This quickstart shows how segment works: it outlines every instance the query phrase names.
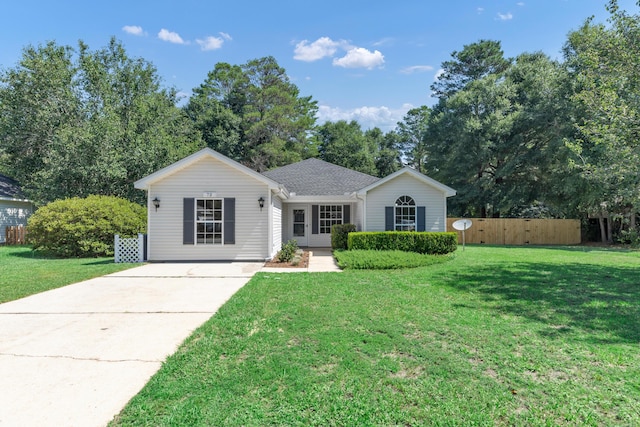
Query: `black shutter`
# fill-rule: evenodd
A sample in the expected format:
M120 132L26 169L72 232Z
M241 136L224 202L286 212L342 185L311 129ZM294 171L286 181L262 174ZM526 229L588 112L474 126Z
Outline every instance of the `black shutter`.
M394 217L394 207L392 206L389 206L385 207L385 231L394 231L395 227L394 226L395 222Z
M235 244L235 198L225 198L223 207L224 223L223 225L224 229L223 231L224 235L224 244Z
M347 224L350 223L350 205L344 205L343 208L343 224Z
M312 205L312 234L319 234L319 220L318 222L319 210L318 205Z
M194 222L195 218L194 207L194 198L183 198L183 244L194 244Z
M424 206L418 206L417 209L417 231L421 232L426 231L426 210Z

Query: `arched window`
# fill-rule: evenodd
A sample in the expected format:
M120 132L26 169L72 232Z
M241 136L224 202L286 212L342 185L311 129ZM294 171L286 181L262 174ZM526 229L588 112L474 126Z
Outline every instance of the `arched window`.
M416 231L416 205L414 199L405 195L398 198L395 203L395 231Z

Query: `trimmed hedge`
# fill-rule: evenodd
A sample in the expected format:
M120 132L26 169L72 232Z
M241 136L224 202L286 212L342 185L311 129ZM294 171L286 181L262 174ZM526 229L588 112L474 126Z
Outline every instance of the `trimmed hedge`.
M457 233L453 232L422 232L400 231L390 231L386 232L357 232L349 233L348 238L348 250L398 250L408 252L415 252L423 254L445 254L453 252L457 249Z
M139 233L144 233L146 229L146 209L142 206L118 197L93 195L86 198L71 198L52 202L38 209L28 220L28 240L34 248L55 256L68 258L73 257L85 257L114 256L114 235L118 234L124 237L135 236Z
M332 226L331 233L331 237L332 249L347 249L348 245L348 234L356 231L356 225L348 223L346 224L336 224Z

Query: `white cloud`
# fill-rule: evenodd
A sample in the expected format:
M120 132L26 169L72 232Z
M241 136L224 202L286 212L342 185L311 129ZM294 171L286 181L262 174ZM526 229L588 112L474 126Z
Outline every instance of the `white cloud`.
M478 14L482 14L483 13L485 9L482 7L478 7L476 10Z
M365 48L357 47L349 49L345 56L333 60L333 65L348 68L366 68L370 70L376 67L381 67L384 63L384 57L380 51L376 50L372 52Z
M133 26L127 25L123 27L122 26L122 30L127 33L133 35L140 36L144 35L144 32L141 26Z
M523 2L522 2L515 3L519 6L522 7L526 4Z
M372 69L376 67L381 67L384 63L384 56L379 50L372 51L365 48L353 46L345 40L333 40L328 37L322 37L313 42L304 40L296 44L294 51L294 59L308 62L312 62L329 57L334 57L339 50L347 52L343 57L333 59L333 65L348 68L363 68Z
M174 32L168 30L163 28L158 34L158 38L164 41L165 41L176 44L188 44L188 42L184 41L178 33Z
M427 65L418 65L414 66L410 66L403 69L399 71L404 74L408 74L419 73L433 70L435 68L434 67Z
M208 51L220 49L224 43L224 38L209 36L204 39L196 39L196 43L200 46L202 51Z
M354 120L358 122L364 130L377 127L386 132L393 130L399 121L401 121L408 111L415 107L410 104L405 104L397 109L392 109L385 106L377 107L373 107L365 106L348 110L344 110L337 108L324 105L320 105L318 110L317 117L320 124L328 121L335 122L340 120L349 121Z
M308 62L312 62L327 57L332 57L340 46L344 46L347 42L343 41L334 41L327 37L322 37L311 43L306 40L299 42L294 49L294 59Z
M509 12L505 13L507 14L498 13L498 19L504 21L510 20L513 19L513 15Z
M228 41L231 41L232 39L231 35L230 35L227 33L223 32L219 32L219 35L223 38Z
M437 81L440 76L445 73L444 69L440 68L435 74L434 77L434 81Z

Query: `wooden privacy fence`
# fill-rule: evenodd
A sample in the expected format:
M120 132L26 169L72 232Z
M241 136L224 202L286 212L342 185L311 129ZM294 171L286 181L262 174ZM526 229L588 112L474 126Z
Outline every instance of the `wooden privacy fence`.
M5 245L11 245L26 244L26 239L27 231L26 227L19 225L21 226L7 226L5 229Z
M581 231L580 220L572 219L530 219L508 218L468 218L472 221L472 226L465 233L466 243L477 244L522 245L572 245L581 243ZM447 218L447 231L456 231L452 226L453 222L461 218ZM457 231L459 243L462 243L462 231Z

